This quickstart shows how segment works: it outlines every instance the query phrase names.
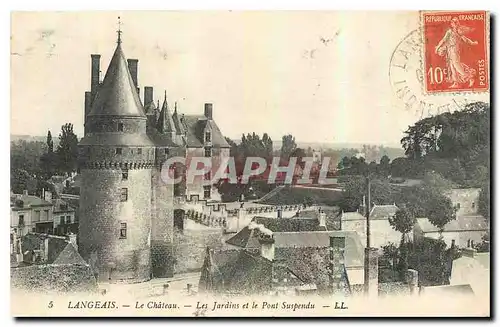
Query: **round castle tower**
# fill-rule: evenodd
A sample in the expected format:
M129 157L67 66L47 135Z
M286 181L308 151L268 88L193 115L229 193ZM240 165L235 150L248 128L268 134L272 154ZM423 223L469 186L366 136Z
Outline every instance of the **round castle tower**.
M153 143L146 134L146 117L137 91L136 70L132 75L121 47L120 33L118 43L102 83L95 85L94 64L92 70L92 94L86 95L85 136L79 144L80 158L80 171L82 178L80 197L79 248L82 257L91 265L101 281L132 283L149 280L151 275L150 253L151 223L151 180L155 154Z

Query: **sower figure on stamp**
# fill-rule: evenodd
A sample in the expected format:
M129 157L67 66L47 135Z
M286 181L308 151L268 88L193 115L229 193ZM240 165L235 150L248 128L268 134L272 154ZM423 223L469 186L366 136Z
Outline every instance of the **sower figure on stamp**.
M460 60L460 47L463 42L470 45L476 45L479 43L470 39L463 34L468 33L473 29L459 24L458 18L454 17L451 21L451 27L446 31L444 36L435 48L435 52L440 56L445 55L446 64L448 73L446 78L447 82L452 83L451 88L455 88L459 87L459 84L468 82L470 88L474 83L474 77L476 73L475 69L471 68Z

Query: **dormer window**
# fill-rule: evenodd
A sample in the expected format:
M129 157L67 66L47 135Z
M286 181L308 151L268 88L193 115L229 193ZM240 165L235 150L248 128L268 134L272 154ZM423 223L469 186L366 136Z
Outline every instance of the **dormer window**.
M122 123L118 123L118 130L119 132L123 132L124 130L124 124Z
M211 133L210 131L206 131L205 134L205 142L211 142Z

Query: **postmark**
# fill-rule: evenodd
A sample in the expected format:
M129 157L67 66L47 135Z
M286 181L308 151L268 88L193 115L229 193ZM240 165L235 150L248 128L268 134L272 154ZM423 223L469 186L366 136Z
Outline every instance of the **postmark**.
M419 119L424 117L446 112L450 112L461 109L471 100L477 99L479 97L473 94L466 96L462 93L447 93L440 97L433 96L426 93L423 86L425 73L423 71L422 56L421 56L423 44L420 30L418 29L412 31L403 38L393 51L390 59L389 68L389 79L394 97L397 103L395 105L416 115Z
M470 91L480 92L489 90L488 39L488 13L484 11L469 11L467 12L423 12L421 18L421 25L423 37L423 61L424 73L423 77L425 90L429 94L445 92Z

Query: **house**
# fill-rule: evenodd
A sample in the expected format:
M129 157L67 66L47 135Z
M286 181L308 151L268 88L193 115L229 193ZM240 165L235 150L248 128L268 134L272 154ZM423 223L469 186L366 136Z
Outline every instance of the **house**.
M489 297L490 293L490 252L478 253L474 249L468 248L461 251L462 254L460 258L454 260L452 266L450 281L450 285L470 285L475 294L481 296Z
M311 220L292 218L283 218L279 219L267 218L258 218L235 235L226 241L227 246L256 250L260 247L258 239L260 234L259 229L264 228L273 233L275 241L275 246L278 250L277 255L285 255L289 252L299 251L300 248L317 248L321 254L328 246L328 237L345 237L345 267L351 285L359 284L363 284L364 278L364 249L357 233L353 231L328 231L320 230L319 224L315 226ZM308 256L313 255L310 253L303 256Z
M473 215L469 216L457 216L456 219L452 220L445 225L442 235L443 239L448 246L451 246L453 242L460 248L472 247L482 241L482 237L488 232L489 226L483 217L479 215ZM413 230L413 236L415 240L425 237L435 239L439 239L440 235L438 228L433 225L427 218L418 218Z
M459 218L459 216L464 216L477 215L478 211L478 205L480 192L480 188L465 188L463 189L452 189L445 192L445 194L451 201L454 206L457 210L456 214Z
M66 237L37 233L29 233L22 237L17 238L15 234L13 236L13 246L11 250L17 257L17 263L20 265L43 264L86 264L86 263L79 254L76 242L76 235L72 234Z
M78 232L78 223L75 209L68 204L67 202L61 199L55 199L52 201L53 207L53 214L54 228L55 234L60 235L65 235L70 233L77 234Z
M344 293L351 293L351 288L343 253L346 247L346 238L325 232L304 232L272 233L260 224L257 231L249 240L252 244L247 247L229 247L217 250L208 248L200 277L199 290L205 292L231 294L284 294L288 295L310 293L323 293L331 291L338 291Z
M395 204L387 205L375 205L371 208L370 215L370 243L371 247L379 248L390 243L398 244L401 240L402 234L394 229L389 222L389 218L394 216L398 209L398 208ZM354 212L342 212L341 217L341 230L346 231L353 231L357 232L364 248L366 245L366 217L358 211Z
M20 237L30 232L48 233L52 233L54 228L52 215L53 207L52 203L34 195L29 195L27 191L22 194L11 194L10 200L11 210L11 217L10 226Z

